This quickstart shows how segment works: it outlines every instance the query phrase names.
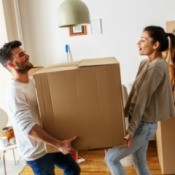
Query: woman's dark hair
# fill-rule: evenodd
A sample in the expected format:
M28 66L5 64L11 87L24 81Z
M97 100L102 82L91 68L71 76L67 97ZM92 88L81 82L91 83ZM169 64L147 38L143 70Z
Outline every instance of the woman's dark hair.
M12 54L11 51L15 48L19 47L23 44L19 41L11 41L11 42L4 44L2 48L0 48L0 63L5 67L7 67L7 62L10 60L12 60L12 56L11 58Z
M152 42L153 44L158 41L160 44L159 48L158 48L160 52L166 51L166 50L168 51L167 58L166 58L169 65L170 74L170 78L172 85L175 85L175 35L172 33L166 33L163 28L162 28L158 26L148 26L144 28L144 31L147 31L149 35L152 39Z
M146 31L150 34L149 35L152 39L153 44L158 41L160 43L159 50L161 52L162 52L168 49L168 44L169 46L168 42L168 38L166 33L163 28L162 28L158 26L148 26L144 28L144 31Z
M170 42L169 40L170 45L169 50L171 57L171 59L174 65L175 65L175 35L172 33L167 33L168 38L169 36Z

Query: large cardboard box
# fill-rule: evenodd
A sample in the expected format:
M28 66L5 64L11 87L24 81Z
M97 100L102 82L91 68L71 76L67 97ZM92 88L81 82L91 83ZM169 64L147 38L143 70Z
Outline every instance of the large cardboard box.
M158 123L158 127L156 136L157 144L158 156L162 173L163 174L175 174L175 161L174 157L175 153L175 118L173 118L166 121L162 121ZM175 34L175 21L168 21L167 23L166 21L167 28L167 32Z
M71 64L58 65L50 68L44 68L36 73L34 76L38 98L39 108L43 128L53 136L61 140L78 134L78 139L73 143L73 147L78 150L82 150L102 148L117 146L124 144L125 127L123 110L122 93L119 64L115 58L104 58L102 59L93 59L83 60L79 62L74 62ZM54 151L54 148L47 145L46 147L49 153L50 152Z

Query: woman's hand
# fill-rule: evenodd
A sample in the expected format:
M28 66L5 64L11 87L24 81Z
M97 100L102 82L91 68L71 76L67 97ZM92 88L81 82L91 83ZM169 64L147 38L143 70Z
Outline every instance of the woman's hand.
M124 138L126 141L128 149L129 148L130 148L132 141L132 135L128 133Z

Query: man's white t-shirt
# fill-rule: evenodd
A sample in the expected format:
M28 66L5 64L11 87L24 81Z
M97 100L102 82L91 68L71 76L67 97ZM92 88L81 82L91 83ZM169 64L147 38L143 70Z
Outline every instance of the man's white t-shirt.
M10 119L12 122L15 133L16 140L19 152L26 161L35 160L41 157L46 154L44 143L33 138L29 136L29 133L34 125L37 124L41 125L40 124L39 112L37 102L35 87L34 83L32 79L31 80L30 78L28 83L23 83L16 81L12 80L7 92L7 96L6 100Z

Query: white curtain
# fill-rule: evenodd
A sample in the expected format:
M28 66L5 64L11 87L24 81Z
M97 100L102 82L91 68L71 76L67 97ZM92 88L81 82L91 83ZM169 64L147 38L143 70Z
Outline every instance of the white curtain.
M0 63L0 108L6 109L5 102L5 97L7 88L10 81L10 73L5 69L1 65ZM4 43L8 42L7 35L6 27L5 23L4 12L3 7L2 0L0 0L0 48L2 47Z
M7 42L7 35L5 23L4 12L3 7L2 0L0 0L0 27L1 25L0 30L0 45L1 47L3 43L6 42Z

